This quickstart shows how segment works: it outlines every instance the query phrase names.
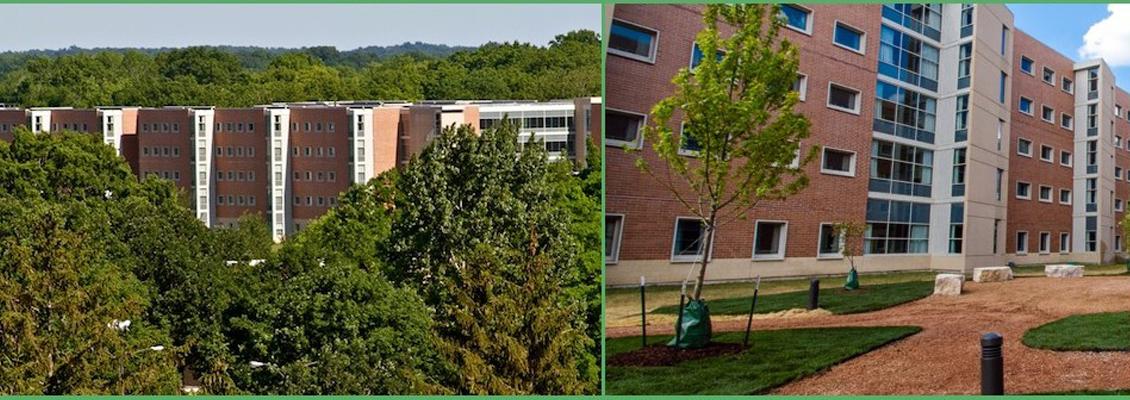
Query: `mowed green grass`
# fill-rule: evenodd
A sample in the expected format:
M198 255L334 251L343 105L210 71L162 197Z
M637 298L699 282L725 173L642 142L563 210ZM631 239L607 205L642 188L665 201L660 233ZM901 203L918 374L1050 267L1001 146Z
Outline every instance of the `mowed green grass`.
M1130 312L1113 312L1109 313L1084 314L1071 316L1045 324L1027 331L1022 338L1022 342L1029 347L1062 351L1121 351L1130 350Z
M664 395L668 394L731 395L758 394L800 378L818 373L836 364L919 332L922 328L911 326L890 327L855 327L751 331L751 348L738 354L694 360L667 367L629 367L607 366L606 393L617 395ZM607 338L607 357L640 348L640 337ZM745 332L715 334L713 340L719 342L740 343ZM649 342L664 345L671 337L649 337Z
M851 291L838 287L820 289L819 302L820 307L835 314L846 314L867 312L890 307L919 299L932 294L934 285L933 281L912 281L898 283L867 285ZM798 291L765 295L759 295L755 313L769 313L798 308L807 308L808 290ZM753 293L748 296L706 300L712 315L742 315L748 313ZM678 314L678 305L659 307L653 312L667 314Z

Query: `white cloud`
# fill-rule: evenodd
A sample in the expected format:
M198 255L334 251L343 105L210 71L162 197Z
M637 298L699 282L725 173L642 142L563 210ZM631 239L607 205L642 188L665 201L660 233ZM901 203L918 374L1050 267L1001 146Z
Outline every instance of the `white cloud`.
M1078 49L1079 55L1083 60L1098 58L1103 58L1111 67L1126 66L1130 65L1130 4L1111 4L1106 7L1110 14L1105 18L1091 26L1083 37L1084 45Z

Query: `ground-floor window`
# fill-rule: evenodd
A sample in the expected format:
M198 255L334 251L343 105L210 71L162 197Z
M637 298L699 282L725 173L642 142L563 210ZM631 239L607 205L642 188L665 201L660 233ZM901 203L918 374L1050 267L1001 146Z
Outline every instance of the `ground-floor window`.
M952 254L958 254L962 253L963 237L963 229L964 207L964 203L952 203L950 209L949 251Z
M754 250L753 254L755 259L783 259L785 255L785 246L787 238L787 222L779 221L757 221L755 229Z
M1046 254L1050 252L1051 245L1050 241L1051 239L1050 232L1041 232L1039 235L1039 254Z
M623 226L623 215L611 214L605 214L605 262L609 264L614 264L618 262L618 257L622 234Z
M928 248L930 204L877 199L868 199L867 212L867 229L864 235L864 248L865 254L893 254L926 253Z
M672 251L672 261L686 262L697 261L701 261L706 238L706 227L703 220L695 218L678 217L676 221L673 246Z
M837 231L834 224L828 223L821 223L820 229L818 257L823 258L838 258L842 256L841 249L842 251L841 236Z
M1116 251L1122 251L1121 236L1115 236L1114 245L1115 252Z
M1028 233L1024 231L1018 231L1016 234L1016 254L1027 254L1028 246Z
M1061 232L1060 235L1059 251L1062 253L1066 253L1070 252L1070 233Z

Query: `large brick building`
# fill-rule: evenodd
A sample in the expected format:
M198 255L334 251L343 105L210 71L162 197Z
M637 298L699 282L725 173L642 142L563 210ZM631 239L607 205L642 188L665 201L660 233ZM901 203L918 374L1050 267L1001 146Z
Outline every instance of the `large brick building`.
M609 285L631 284L643 274L651 282L679 282L705 253L712 259L708 280L845 273L848 263L839 256L840 241L830 224L847 220L867 223L860 271L949 270L968 272L978 266L1059 262L1108 262L1122 252L1120 223L1130 191L1130 95L1116 86L1110 68L1101 60L1075 62L1014 27L1008 7L990 4L858 5L782 5L783 37L798 46L800 61L796 88L802 101L796 108L811 120L811 135L802 145L818 147L818 157L804 169L812 181L807 189L785 201L761 202L746 220L727 225L717 233L713 249L701 249L702 225L663 187L632 165L638 156L662 164L640 134L651 106L675 90L670 78L702 56L693 40L702 27L702 5L617 5L612 13L606 76L606 274ZM625 154L624 147L643 149L637 154Z
M404 164L423 149L443 126L469 124L476 129L495 124L504 116L521 122L520 141L541 140L552 158L585 158L584 138L600 138L600 98L581 98L572 100L543 102L485 101L429 101L418 103L358 102L312 102L277 104L246 108L184 107L145 108L105 107L94 109L0 107L0 140L11 140L14 129L25 125L34 132L70 130L100 135L104 143L115 148L139 177L154 176L170 180L185 192L198 218L209 226L229 226L246 213L265 216L276 241L299 230L337 204L338 196L354 183L365 182L382 172Z

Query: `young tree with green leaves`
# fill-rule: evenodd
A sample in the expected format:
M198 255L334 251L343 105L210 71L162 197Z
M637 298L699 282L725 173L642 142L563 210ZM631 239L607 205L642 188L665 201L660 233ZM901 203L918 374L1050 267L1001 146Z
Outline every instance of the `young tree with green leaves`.
M675 93L656 104L651 111L651 124L644 128L645 139L651 143L658 160L645 156L639 156L635 165L666 187L688 211L702 220L706 232L701 246L703 255L692 298L699 301L710 260L709 253L718 230L730 222L744 218L762 201L784 199L805 187L808 181L802 168L813 156L815 148L802 152L801 141L809 135L809 120L793 110L799 97L792 87L797 77L797 48L777 35L782 25L777 6L761 4L709 4L703 12L704 30L697 35L696 44L706 55L693 71L684 67L674 76ZM723 37L719 24L733 26L734 34ZM680 135L673 128L680 119L684 125ZM688 149L694 156L684 155Z
M859 288L858 275L854 262L854 257L861 253L863 246L862 240L867 228L866 224L854 221L847 221L838 223L833 226L833 230L841 240L841 254L847 258L849 262L850 268L848 277L844 287L849 290L853 290Z

